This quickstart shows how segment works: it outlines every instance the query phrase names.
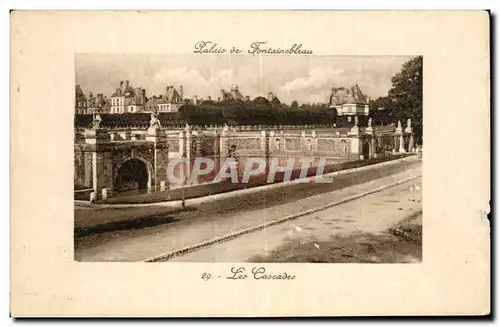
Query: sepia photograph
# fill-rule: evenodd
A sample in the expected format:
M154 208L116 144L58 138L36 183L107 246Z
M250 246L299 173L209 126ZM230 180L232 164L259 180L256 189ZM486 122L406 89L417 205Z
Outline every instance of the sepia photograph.
M74 257L76 261L309 263L420 263L422 259L422 171L423 137L422 100L423 56L330 56L315 55L277 56L282 52L307 51L302 44L293 44L287 49L274 49L263 42L252 44L250 54L212 54L218 44L206 41L196 44L192 54L150 54L88 53L75 55L74 134Z

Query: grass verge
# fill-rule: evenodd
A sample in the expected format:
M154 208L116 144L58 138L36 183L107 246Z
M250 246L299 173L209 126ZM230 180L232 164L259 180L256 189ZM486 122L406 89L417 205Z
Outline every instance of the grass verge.
M310 240L293 240L288 243L264 256L260 255L250 258L249 262L276 263L356 263L417 263L422 261L422 213L419 212L398 223L385 232L379 234L359 233L333 237L328 241Z

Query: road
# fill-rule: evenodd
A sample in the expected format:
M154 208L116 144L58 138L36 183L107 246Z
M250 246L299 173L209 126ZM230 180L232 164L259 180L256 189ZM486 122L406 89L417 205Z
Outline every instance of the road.
M296 241L305 246L312 248L316 242L328 241L337 236L347 236L355 233L374 234L381 233L406 218L419 213L421 209L421 193L416 190L421 187L421 177L409 182L345 203L277 225L272 226L265 229L247 234L226 242L212 245L191 253L173 258L168 261L199 262L240 262L255 261L256 257L264 258L272 252ZM317 251L322 251L318 246Z
M75 259L81 261L139 261L165 253L258 225L301 211L317 207L406 178L421 175L421 161L413 161L380 167L335 177L332 184L305 184L294 187L238 197L229 197L214 203L202 204L187 212L172 212L170 208L163 208L166 212L162 213L160 208L139 208L143 216L142 221L149 221L145 224L138 224L124 228L116 226L110 231L75 238ZM353 201L361 210L365 210L364 200ZM175 260L185 260L179 257ZM136 213L138 209L132 209ZM153 214L149 213L153 209Z

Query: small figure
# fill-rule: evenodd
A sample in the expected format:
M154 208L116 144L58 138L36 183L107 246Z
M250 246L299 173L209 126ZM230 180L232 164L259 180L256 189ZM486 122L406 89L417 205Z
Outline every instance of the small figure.
M407 120L407 127L410 128L411 128L411 120L409 117Z
M398 119L397 128L400 129L402 128L401 124L401 121L399 120Z
M372 126L372 118L371 116L368 120L368 127L371 128Z
M148 128L161 128L161 124L159 119L158 118L158 113L153 112L152 114L151 112L150 127Z
M359 119L358 121L358 116L355 116L354 119L354 127L358 127Z
M95 114L93 118L92 125L93 129L98 129L102 121L102 119L100 115L99 114Z

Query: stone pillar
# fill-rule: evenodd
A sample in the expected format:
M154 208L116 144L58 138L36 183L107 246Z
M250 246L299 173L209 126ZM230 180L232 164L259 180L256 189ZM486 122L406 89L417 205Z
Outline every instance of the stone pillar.
M404 140L402 132L400 135L399 133L399 151L400 153L404 153L406 152L404 148Z
M228 131L226 128L223 128L220 135L220 151L221 161L223 162L227 156L227 151L228 151L227 147L227 143Z
M372 134L370 142L370 158L377 158L377 154L376 147L377 145L375 137Z
M405 133L409 139L408 144L408 152L413 152L414 150L414 145L413 130L411 126L411 122L412 121L408 120L408 125L405 129Z
M400 121L398 121L398 126L395 130L395 148L397 152L404 152L403 140L403 136L402 129Z
M307 146L306 131L302 131L301 134L301 142L300 140L301 147L301 151L305 151L307 150Z
M266 148L266 144L267 138L266 131L264 130L261 131L260 146L260 150L264 152L265 154Z
M108 193L106 188L104 188L101 190L102 194L102 200L104 200L105 201L108 197Z
M218 167L219 169L221 163L220 156L220 134L218 130L214 130L212 131L213 137L213 142L214 142L213 146L214 150L214 166L218 171Z
M352 128L348 134L350 136L351 142L351 147L350 152L352 156L357 157L361 159L363 159L363 157L360 153L361 142L360 141L359 129L356 127L357 128Z
M177 138L179 145L179 152L181 156L185 153L185 143L184 132L182 131L178 134Z
M152 190L157 190L160 186L160 182L165 181L164 189L169 189L168 181L166 175L169 160L168 159L168 147L167 136L163 130L159 126L155 126L148 129L146 135L146 141L151 142L153 146L154 155L153 170L151 178L151 184L147 186Z
M92 167L92 163L93 157L92 152L83 152L84 166L84 186L91 187L93 187Z
M108 131L102 128L97 128L93 129L87 129L85 132L85 142L92 157L91 161L92 163L91 169L92 175L92 187L96 193L96 197L101 193L100 191L104 188L113 189L113 171L110 138Z
M198 129L196 137L196 151L195 156L201 156L202 145L202 141L203 137L202 130L200 129Z

